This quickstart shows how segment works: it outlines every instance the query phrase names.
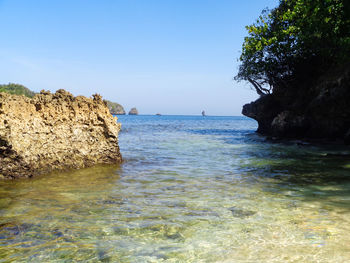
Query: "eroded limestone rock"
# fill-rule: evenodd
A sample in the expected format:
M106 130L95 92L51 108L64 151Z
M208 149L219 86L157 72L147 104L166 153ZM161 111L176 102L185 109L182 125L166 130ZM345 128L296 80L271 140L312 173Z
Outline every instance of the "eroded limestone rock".
M30 177L34 175L56 170L71 168L81 168L91 166L95 164L107 164L121 162L122 158L118 147L118 133L121 125L116 123L117 119L111 115L100 95L94 95L92 99L81 96L75 97L65 90L59 90L53 94L44 90L31 99L23 96L11 95L4 93L0 93L0 177L9 178Z

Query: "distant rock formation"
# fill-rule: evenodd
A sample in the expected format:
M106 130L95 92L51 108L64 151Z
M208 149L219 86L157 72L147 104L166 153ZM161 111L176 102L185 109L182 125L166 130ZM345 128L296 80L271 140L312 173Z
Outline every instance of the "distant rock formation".
M156 116L161 116L161 114L160 113L156 113Z
M138 115L138 111L135 107L133 108L129 111L129 115Z
M124 109L123 106L117 103L106 100L105 100L107 104L108 109L109 109L111 114L116 115L124 115L126 114Z
M122 158L118 144L118 133L121 125L116 122L117 118L112 116L100 95L94 95L93 99L80 96L75 97L62 89L53 94L47 91L43 91L32 98L21 96L0 93L0 178L7 178L31 177L35 175L49 172L53 170L60 170L70 168L80 168L100 164L108 164L121 162Z
M206 114L204 110L202 112L202 116L206 116Z

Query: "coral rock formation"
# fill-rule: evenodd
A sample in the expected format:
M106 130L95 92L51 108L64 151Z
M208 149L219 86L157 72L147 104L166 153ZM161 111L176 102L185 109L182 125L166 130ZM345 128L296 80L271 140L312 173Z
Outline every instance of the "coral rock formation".
M81 168L91 166L95 164L104 164L117 163L122 160L118 144L118 133L121 127L110 113L100 95L94 95L92 99L81 96L74 97L71 93L59 89L55 94L44 91L32 98L21 96L0 93L0 178L7 178L31 177L38 174L70 168Z

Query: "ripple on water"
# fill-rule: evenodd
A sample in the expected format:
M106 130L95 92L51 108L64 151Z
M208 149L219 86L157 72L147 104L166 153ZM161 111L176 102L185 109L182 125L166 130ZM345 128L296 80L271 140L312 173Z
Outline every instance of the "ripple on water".
M350 204L350 190L348 149L329 146L302 145L295 143L270 142L252 132L256 129L256 122L241 117L149 116L120 116L123 127L120 137L120 145L125 161L121 166L99 166L82 170L50 174L32 179L9 182L0 182L0 262L69 262L73 260L85 262L349 262L350 254Z

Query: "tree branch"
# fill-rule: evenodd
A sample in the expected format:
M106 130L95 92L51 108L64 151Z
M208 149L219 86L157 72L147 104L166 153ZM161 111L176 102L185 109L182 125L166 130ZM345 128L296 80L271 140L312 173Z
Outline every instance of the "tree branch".
M270 91L269 90L262 87L261 86L260 84L249 77L247 77L247 80L253 85L255 89L258 94L258 95L262 96L270 93Z

